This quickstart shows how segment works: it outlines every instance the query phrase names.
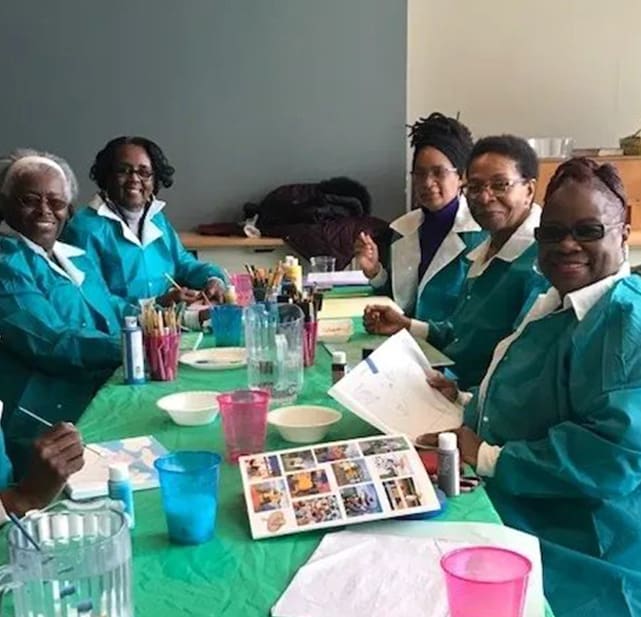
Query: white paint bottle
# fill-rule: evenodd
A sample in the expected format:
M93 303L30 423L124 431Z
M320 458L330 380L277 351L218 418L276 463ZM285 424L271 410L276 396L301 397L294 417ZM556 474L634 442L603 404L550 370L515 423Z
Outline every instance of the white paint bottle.
M450 432L439 433L438 440L438 487L449 497L458 496L460 492L460 469L459 452L457 446L457 434Z

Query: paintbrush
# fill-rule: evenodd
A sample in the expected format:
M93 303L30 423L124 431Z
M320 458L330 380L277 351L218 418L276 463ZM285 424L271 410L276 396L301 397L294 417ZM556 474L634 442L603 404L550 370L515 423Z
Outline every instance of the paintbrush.
M18 529L27 541L38 551L43 551L39 545L30 533L26 529L15 514L11 512L7 512L7 516Z
M53 427L53 424L40 416L29 410L23 407L18 406L18 410L24 414L39 422L44 425L50 428ZM91 451L101 457L103 457L103 453L95 449L88 445L83 444L83 447Z
M182 288L169 273L165 273L164 275L165 277L172 285L174 287L180 291Z

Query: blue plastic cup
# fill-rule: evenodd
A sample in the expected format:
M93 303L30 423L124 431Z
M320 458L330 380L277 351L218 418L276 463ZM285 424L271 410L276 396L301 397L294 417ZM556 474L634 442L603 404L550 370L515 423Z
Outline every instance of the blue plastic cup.
M236 347L242 345L243 327L243 306L228 304L226 305L217 305L211 308L211 320L216 346L229 346Z
M156 459L154 465L158 472L162 498L170 541L179 544L199 544L210 540L214 534L216 518L219 475L221 456L216 453L205 451L177 451Z

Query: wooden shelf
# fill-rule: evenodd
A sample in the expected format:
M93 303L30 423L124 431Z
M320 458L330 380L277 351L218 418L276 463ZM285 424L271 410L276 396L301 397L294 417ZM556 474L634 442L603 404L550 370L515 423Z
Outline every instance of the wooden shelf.
M180 232L179 237L187 250L202 250L220 248L274 248L284 246L285 242L281 238L267 237L254 238L227 236L214 236L202 235L195 232Z

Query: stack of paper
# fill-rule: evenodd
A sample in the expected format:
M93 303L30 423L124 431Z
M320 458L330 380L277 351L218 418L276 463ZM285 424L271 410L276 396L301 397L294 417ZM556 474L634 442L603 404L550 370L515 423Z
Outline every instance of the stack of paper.
M346 270L348 271L322 272L309 273L307 277L307 285L317 284L321 287L342 286L358 286L369 285L369 279L359 270Z

